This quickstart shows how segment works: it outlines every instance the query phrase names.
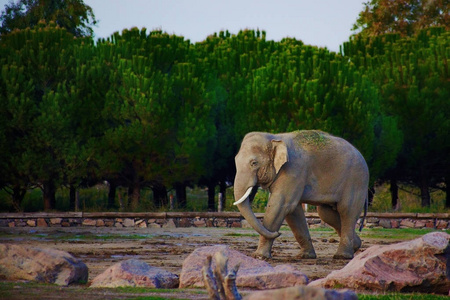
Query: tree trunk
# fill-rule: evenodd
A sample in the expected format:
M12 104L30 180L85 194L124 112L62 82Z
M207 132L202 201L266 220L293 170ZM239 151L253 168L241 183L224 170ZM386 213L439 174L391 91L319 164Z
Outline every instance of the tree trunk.
M21 204L26 193L26 189L21 188L18 184L16 187L15 185L13 189L12 200L13 206L16 211L19 212L22 210L21 205Z
M56 189L55 185L53 181L50 180L43 183L43 196L44 206L44 210L50 210L55 209L56 203L56 196L55 198Z
M117 185L114 181L109 181L108 180L109 184L108 200L107 207L109 209L111 209L115 207L115 200Z
M209 185L208 183L208 211L215 211L215 185L214 183L210 183Z
M79 190L77 189L75 193L75 202L74 209L75 211L79 211L80 209L80 203L79 194Z
M395 178L391 178L390 183L391 202L393 210L398 208L398 186L397 181Z
M446 195L446 199L445 206L446 208L450 208L450 175L448 176L446 176L445 179L446 191L445 189Z
M219 192L221 196L219 198L219 202L218 206L221 207L222 212L223 211L225 207L226 203L226 183L225 181L221 181L219 187Z
M424 175L421 179L420 185L421 195L421 200L422 207L430 207L431 203L431 199L429 190L428 181L426 177Z
M153 196L153 200L156 207L159 208L163 207L168 205L167 192L167 191L166 187L162 184L157 183L152 186Z
M375 188L376 187L372 186L368 188L368 206L371 206L372 205L375 192Z
M139 205L140 201L140 183L138 179L137 179L132 182L128 188L128 206L131 211L136 211Z
M176 183L175 185L176 197L179 207L179 208L184 209L187 207L187 202L186 185L182 183Z
M75 211L76 209L76 187L75 189L74 185L70 184L69 191L69 210L71 211Z

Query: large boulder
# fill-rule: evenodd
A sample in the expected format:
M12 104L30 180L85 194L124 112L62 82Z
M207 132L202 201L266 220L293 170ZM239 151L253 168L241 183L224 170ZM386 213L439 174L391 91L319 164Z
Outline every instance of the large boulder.
M83 262L66 252L53 249L49 249L31 248L23 245L7 244L0 244L0 279L11 280L27 280L46 283L51 283L65 286L71 283L80 283L87 282L88 278L88 268Z
M357 300L358 298L357 294L350 290L332 290L315 287L305 286L294 286L294 287L272 290L259 291L252 293L244 298L244 300L274 300L272 299L281 300L303 299L314 300L326 300L330 299L349 300Z
M305 274L297 270L293 266L287 265L280 265L273 268L269 263L245 255L224 245L216 245L198 248L193 252L184 260L180 277L180 288L204 287L202 272L202 268L208 255L214 256L215 252L222 252L228 259L228 265L230 269L240 262L240 266L237 275L236 286L241 287L259 289L271 289L288 287L298 285L304 285L308 283L308 279ZM216 265L213 259L213 268Z
M309 286L319 286L327 288L342 287L359 290L410 292L433 293L443 293L448 294L450 287L450 253L450 234L442 232L433 232L413 240L390 245L378 246L372 246L349 262L343 269L331 272L326 278L312 282Z
M135 259L129 259L115 264L93 279L90 287L105 287L110 288L131 286L132 287L164 288L174 288L178 287L179 279L177 275L162 269L155 267L149 265L143 261Z

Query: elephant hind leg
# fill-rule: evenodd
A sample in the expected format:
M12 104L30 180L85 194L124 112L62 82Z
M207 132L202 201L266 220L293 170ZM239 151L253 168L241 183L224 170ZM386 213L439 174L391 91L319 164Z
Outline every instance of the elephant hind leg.
M317 209L319 216L324 222L328 224L335 229L339 236L341 235L341 222L340 217L337 211L330 206L328 205L322 205L317 207Z
M338 211L332 207L328 205L322 205L317 208L320 218L325 222L335 229L340 237L340 244L334 258L343 258L347 259L352 258L354 253L361 247L361 241L359 237L354 230L350 233L346 232L342 232L343 222ZM351 248L347 245L350 243L352 245ZM344 224L344 228L346 228L348 224ZM348 223L347 219L344 223Z

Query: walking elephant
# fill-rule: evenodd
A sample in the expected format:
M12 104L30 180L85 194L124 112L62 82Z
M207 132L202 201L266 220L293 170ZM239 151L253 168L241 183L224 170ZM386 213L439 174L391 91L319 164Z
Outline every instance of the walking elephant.
M357 149L344 139L316 130L303 130L289 133L275 134L256 132L248 133L244 138L235 160L237 172L234 183L234 191L235 203L246 220L260 235L259 245L254 255L264 258L271 258L271 247L285 218L301 248L300 258L316 258L304 213L301 203L305 203L316 206L320 218L335 229L340 237L340 242L334 258L351 259L361 245L361 241L355 230L356 223L364 208L364 220L367 210L367 197L369 177L368 167L363 157ZM251 208L250 201L259 187L269 190L270 194L262 224L255 216Z

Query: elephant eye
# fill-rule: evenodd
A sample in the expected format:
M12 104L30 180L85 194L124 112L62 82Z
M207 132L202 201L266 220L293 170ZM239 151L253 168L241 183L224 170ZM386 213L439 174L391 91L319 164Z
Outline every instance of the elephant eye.
M252 160L250 163L251 167L255 167L258 166L258 162L256 160Z

